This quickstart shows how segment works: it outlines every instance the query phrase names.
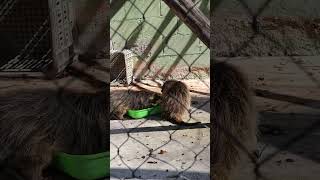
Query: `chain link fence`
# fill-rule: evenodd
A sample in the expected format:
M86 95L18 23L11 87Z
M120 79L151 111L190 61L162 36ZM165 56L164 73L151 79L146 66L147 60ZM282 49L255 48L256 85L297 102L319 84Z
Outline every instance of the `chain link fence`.
M185 82L191 90L192 96L192 104L183 120L187 122L202 122L200 124L189 127L174 125L156 115L141 119L134 120L127 116L124 120L111 119L110 141L111 165L111 179L209 179L210 170L209 159L210 142L209 133L209 88L209 50L175 15L164 2L158 0L154 1L139 1L130 0L126 1L111 1L111 7L115 7L116 14L111 19L111 46L119 52L124 51L131 51L133 55L133 80L130 86L122 87L115 83L111 83L111 93L122 90L126 91L117 103L120 107L132 91L149 91L160 93L162 84L167 80L174 79ZM209 16L209 1L204 0L193 3ZM111 107L112 114L117 107ZM121 80L116 77L115 81Z
M312 56L318 59L320 31L318 11L317 2L299 2L267 0L263 1L226 0L212 1L211 12L211 58L215 61L226 61L236 65L248 71L253 77L249 77L251 83L255 89L257 103L268 102L275 104L280 102L285 104L285 109L289 106L300 105L317 111L319 106L313 106L320 103L318 99L311 99L293 96L295 87L306 86L298 80L305 75L305 81L310 81L315 89L319 89L319 78L315 74L319 72L317 67L316 61L306 60ZM307 173L318 168L319 160L315 154L319 151L319 146L313 146L313 151L308 148L315 143L314 134L319 131L320 120L313 115L307 113L300 115L300 110L294 110L286 114L272 108L264 108L259 117L259 142L257 158L251 157L250 152L238 138L233 134L228 133L228 129L220 130L240 148L241 153L249 156L249 163L239 165L243 166L235 178L250 179L317 179L320 174ZM299 163L303 164L311 159L316 163L305 165L310 169L303 169L297 173L299 168L291 164ZM268 68L273 66L276 70L272 72L281 76L267 81L270 72ZM290 83L283 85L268 87L268 84L286 83L290 80ZM253 68L258 67L258 63L264 64L265 68L260 67L263 72ZM261 76L256 79L255 75L265 73L266 77ZM293 74L299 72L291 77L282 74ZM285 68L292 68L285 72ZM293 92L287 92L292 88ZM289 80L293 77L298 79ZM275 91L274 87L280 88ZM252 168L248 168L251 163ZM280 79L284 77L289 79Z

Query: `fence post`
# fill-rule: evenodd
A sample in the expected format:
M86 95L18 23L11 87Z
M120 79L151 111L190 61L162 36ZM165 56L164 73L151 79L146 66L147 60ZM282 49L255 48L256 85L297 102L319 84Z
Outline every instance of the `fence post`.
M175 14L175 15L179 17L181 21L182 21L191 29L193 33L195 33L200 40L208 47L209 47L210 43L210 24L209 20L201 11L198 7L196 7L194 3L190 0L163 0L170 8Z

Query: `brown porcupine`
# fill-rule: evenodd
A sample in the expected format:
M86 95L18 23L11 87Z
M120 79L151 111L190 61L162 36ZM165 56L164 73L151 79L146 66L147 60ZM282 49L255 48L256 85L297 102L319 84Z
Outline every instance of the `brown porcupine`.
M71 90L65 90L61 91L50 89L42 89L32 90L17 90L0 94L0 161L2 166L12 168L21 174L26 180L40 180L44 179L43 170L47 168L51 162L54 154L58 151L74 154L89 154L103 152L108 150L107 142L104 142L107 136L106 132L109 112L107 105L107 91L103 90L94 92L79 92Z
M159 103L160 97L161 96L159 93L143 90L145 91L129 90L115 90L110 92L110 108L111 118L114 119L118 119L122 120L129 109L136 110L141 109L148 108Z
M211 94L211 115L212 119L211 136L211 179L216 180L228 180L235 174L236 174L239 167L239 158L247 156L255 157L254 154L257 144L257 124L256 113L253 101L253 94L248 81L244 74L238 70L235 66L225 62L219 62L213 65L211 80L213 83L213 91ZM238 142L243 145L244 150L239 146Z
M188 112L190 105L191 101L191 97L190 92L186 84L180 81L173 80L169 80L164 83L162 87L161 94L159 93L143 90L144 91L124 90L119 90L111 91L111 99L110 103L111 111L111 117L118 119L123 119L123 117L129 109L140 109L150 107L156 104L160 104L162 118L176 124L187 126L197 124L201 122L191 123L187 123L182 120L183 115Z
M191 98L190 91L187 85L184 83L180 81L174 80L167 80L163 85L161 90L162 94L161 98L160 105L162 112L162 117L167 120L176 124L187 126L192 125L199 124L200 122L191 123L187 123L183 121L183 115L185 115L190 107L191 102Z

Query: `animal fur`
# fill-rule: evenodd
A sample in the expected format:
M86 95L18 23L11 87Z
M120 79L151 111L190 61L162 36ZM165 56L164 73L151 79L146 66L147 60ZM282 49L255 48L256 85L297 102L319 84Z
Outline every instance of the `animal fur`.
M242 72L241 72L234 66L224 62L220 62L213 65L213 70L212 68L213 75L211 76L213 83L213 92L211 95L211 114L213 121L211 131L211 145L212 149L211 154L211 167L212 179L217 180L229 180L232 174L236 173L236 169L239 168L240 157L249 156L236 142L236 141L240 142L250 155L253 155L257 145L257 132L256 115L253 100L253 94L250 88L248 81Z
M109 110L106 103L107 97L106 91L92 92L77 92L70 90L63 90L60 94L57 90L45 89L39 90L20 90L2 94L0 98L0 162L7 167L13 168L19 172L28 180L40 180L44 179L43 172L51 162L54 152L61 151L72 154L88 154L102 152L107 150L107 143L103 141L103 137L107 137L104 133L104 128L106 128L107 117Z
M160 105L162 112L162 116L163 118L180 125L184 125L186 126L191 125L198 124L201 122L191 123L187 123L183 121L182 117L187 113L188 113L188 109L190 108L191 100L190 90L186 84L180 81L173 80L169 80L164 83L161 90L162 94Z
M160 94L154 92L148 91L125 90L124 90L114 90L116 91L111 91L110 100L110 108L111 118L114 119L124 119L124 116L130 108L136 110L150 107L155 104L159 103L160 98Z
M191 99L190 93L187 85L180 81L173 80L169 80L164 83L162 87L161 93L162 94L148 91L119 90L111 91L111 99L110 103L112 118L123 119L126 112L130 109L141 109L151 107L152 105L159 104L162 112L161 114L164 119L176 124L183 125L187 126L197 124L200 122L194 123L188 123L184 122L182 118L188 111L190 107Z

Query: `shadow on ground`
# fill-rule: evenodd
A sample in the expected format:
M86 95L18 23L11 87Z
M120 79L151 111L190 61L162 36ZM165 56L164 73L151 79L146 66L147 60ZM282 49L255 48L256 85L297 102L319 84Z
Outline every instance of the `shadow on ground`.
M288 151L302 157L304 157L314 161L320 163L320 143L315 142L319 142L320 136L320 115L305 114L285 113L265 112L261 112L261 121L259 129L262 135L260 141L268 145L274 146L279 149L271 154L265 157L263 161L267 161L282 151Z
M160 179L158 178L167 179L179 179L179 177L182 179L184 179L184 177L188 179L208 179L209 175L208 173L197 172L189 171L183 172L183 173L175 171L161 170L152 170L140 169L134 172L128 169L122 169L112 168L111 171L112 172L111 179L114 178L120 179L118 178L120 177L125 179L124 177L133 177L145 179L146 178L151 178ZM143 177L140 175L143 174ZM116 175L120 175L119 177Z

